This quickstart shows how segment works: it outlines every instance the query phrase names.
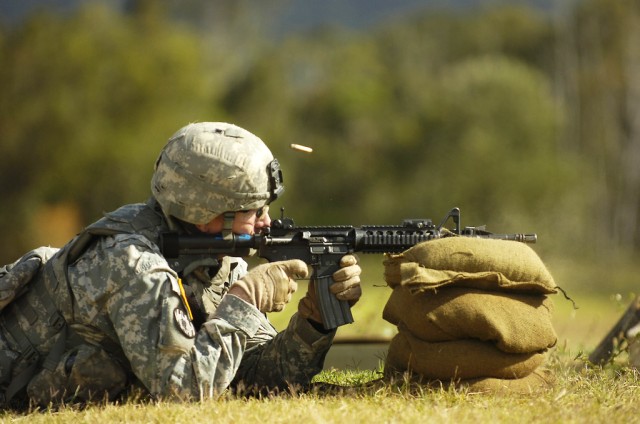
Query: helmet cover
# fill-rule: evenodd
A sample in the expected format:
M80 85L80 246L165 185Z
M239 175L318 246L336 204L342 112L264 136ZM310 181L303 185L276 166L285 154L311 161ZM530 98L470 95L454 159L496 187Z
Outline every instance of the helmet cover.
M157 159L151 183L152 193L166 214L193 224L205 224L226 211L257 209L276 199L283 192L282 175L278 163L262 140L250 132L232 124L217 122L192 123L177 131L169 140Z

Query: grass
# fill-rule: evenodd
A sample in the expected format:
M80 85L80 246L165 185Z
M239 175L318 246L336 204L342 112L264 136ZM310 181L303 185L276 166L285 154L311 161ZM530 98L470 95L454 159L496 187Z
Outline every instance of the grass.
M188 404L159 403L149 404L132 402L122 405L102 405L79 409L69 406L57 411L33 412L25 415L5 414L0 416L1 420L9 422L49 423L141 422L148 423L206 422L212 421L256 423L298 423L370 422L381 423L449 422L464 423L491 422L526 422L571 423L591 422L621 423L636 422L640 408L637 402L640 384L640 375L632 369L602 370L568 366L562 360L551 364L559 379L554 388L541 393L529 395L491 395L474 393L463 390L433 390L414 388L407 384L380 386L326 394L319 393L276 396L250 399L227 397L221 399ZM317 379L359 385L375 376L372 372L325 371Z
M551 389L529 394L484 394L471 392L467 389L430 389L413 385L403 381L393 384L379 384L374 381L380 377L379 367L384 355L384 345L375 353L365 350L363 345L347 345L348 358L327 357L327 367L314 380L319 386L338 385L345 388L248 399L228 395L216 400L184 404L131 402L120 405L104 404L81 408L66 406L59 409L19 414L8 412L0 413L0 422L59 423L133 422L150 423L198 422L289 423L405 423L424 422L435 423L524 422L569 423L596 422L617 423L638 422L640 414L640 373L626 366L624 353L604 368L587 366L585 358L616 321L629 304L633 287L619 283L615 290L594 290L601 275L587 268L581 269L579 281L569 281L560 266L553 272L559 284L564 287L579 309L559 294L555 298L554 324L560 341L550 356L547 365L557 379ZM381 267L366 258L363 262L365 287L363 298L354 309L355 323L343 327L338 331L337 340L390 338L395 332L395 327L381 319L381 311L391 291L381 281ZM284 312L270 317L279 329L284 328L290 315L295 311L296 300L307 290L302 282L293 302ZM637 273L637 267L630 265L623 270L630 273L626 276L615 276L618 282L631 281ZM376 355L374 362L362 360L364 355ZM338 344L332 350L336 350L342 345Z

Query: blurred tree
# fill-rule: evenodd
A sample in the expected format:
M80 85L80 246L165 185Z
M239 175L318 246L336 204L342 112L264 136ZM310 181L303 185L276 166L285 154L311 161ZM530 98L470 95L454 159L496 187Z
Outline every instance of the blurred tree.
M365 32L329 27L275 41L265 36L269 21L285 2L269 2L266 15L247 1L198 2L131 0L126 16L91 3L69 17L33 16L21 28L0 31L0 62L9 65L0 67L0 153L5 161L0 171L0 230L7 241L0 246L0 257L6 262L32 246L48 242L47 217L71 220L77 229L120 203L145 200L154 159L167 138L188 121L225 120L244 126L262 137L284 165L287 193L281 202L300 223L391 223L407 217L440 218L451 206L462 206L466 224L486 222L493 229L515 230L526 227L541 233L556 231L555 238L574 244L577 237L596 237L600 246L637 246L640 179L638 168L639 100L638 6L631 0L585 0L578 8L551 20L526 8L507 6L454 14L430 11ZM291 142L312 146L314 153L305 154L288 149ZM582 229L598 221L611 230L588 234Z
M129 20L95 4L90 4L68 19L45 15L34 16L21 28L7 35L1 51L2 62L11 64L0 69L0 84L3 95L0 101L0 132L2 157L8 162L0 170L0 189L3 194L3 206L0 210L0 230L5 238L14 242L0 246L0 257L8 257L36 244L46 243L46 223L28 224L44 204L71 204L81 209L81 224L87 223L122 203L145 200L149 193L149 180L155 158L169 136L177 129L190 121L207 119L216 112L215 94L222 83L215 72L204 67L199 39L191 32L168 25L152 25L149 16L137 15Z
M290 40L277 49L270 49L243 78L237 79L230 89L224 103L228 112L264 138L282 162L286 175L287 194L284 203L295 203L295 216L305 221L320 218L326 223L345 218L345 210L340 208L326 208L327 201L341 203L345 200L356 202L365 192L359 185L359 180L369 176L371 169L368 164L374 164L375 149L368 146L365 132L374 133L375 112L381 103L381 69L370 42L357 43L344 32L324 30L310 38ZM292 142L310 146L315 150L312 155L302 155L287 148Z
M286 167L288 192L283 201L296 204L294 215L304 222L338 223L347 221L360 223L399 220L409 215L436 218L453 206L464 206L473 212L468 217L512 224L527 222L538 229L545 216L547 229L556 224L550 212L567 206L557 199L570 199L576 159L556 144L562 119L545 74L534 69L535 61L525 54L507 54L512 51L535 51L534 46L546 43L549 29L534 18L528 26L518 21L530 36L519 37L518 48L505 48L512 19L500 15L504 42L472 49L449 58L446 53L450 44L466 44L457 39L433 37L433 28L416 19L416 24L389 27L371 37L328 28L308 38L292 40L269 53L242 79L235 82L224 104L230 114L259 127ZM288 152L282 148L292 142L310 145L316 150L309 156ZM521 20L527 15L511 12ZM471 32L460 35L471 39Z
M585 221L598 222L603 230L594 235L593 245L599 254L614 251L617 246L624 249L640 247L640 126L640 12L640 4L633 0L588 0L579 3L574 10L557 19L558 47L558 68L556 73L559 91L570 115L565 143L577 150L590 165L590 172L584 177L590 203Z
M512 226L527 224L542 229L550 229L553 224L547 218L568 207L560 201L572 190L574 167L566 166L575 161L568 152L564 152L556 147L557 133L562 123L547 79L542 73L518 61L500 56L486 56L463 61L449 68L442 78L438 104L433 106L429 114L433 119L430 135L425 136L427 141L432 138L444 140L433 153L438 160L426 170L422 171L418 179L431 181L431 189L437 193L449 193L449 201L461 205L469 204L475 219L490 219L494 222L506 222Z

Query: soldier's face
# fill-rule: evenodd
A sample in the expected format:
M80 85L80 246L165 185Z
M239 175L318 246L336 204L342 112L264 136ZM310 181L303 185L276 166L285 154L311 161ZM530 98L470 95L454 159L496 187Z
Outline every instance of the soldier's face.
M268 211L268 205L263 208L244 211L237 211L236 210L232 227L232 232L236 234L246 234L253 235L261 230L262 228L270 226L271 220ZM202 232L210 234L216 234L222 232L224 225L224 215L219 215L207 224L197 224L196 227Z

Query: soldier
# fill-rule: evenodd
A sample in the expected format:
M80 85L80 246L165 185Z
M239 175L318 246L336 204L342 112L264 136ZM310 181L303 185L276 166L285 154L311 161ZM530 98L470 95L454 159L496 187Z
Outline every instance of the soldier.
M146 203L125 205L89 226L60 250L41 247L3 269L5 278L28 280L25 291L4 309L0 318L0 383L7 403L26 399L44 405L63 400L114 399L129 387L138 386L155 398L186 400L213 398L230 387L277 389L308 385L312 377L320 371L336 331L323 329L312 282L285 330L278 334L266 318L266 312L281 311L296 289L296 279L307 277L307 265L299 260L265 263L247 272L247 263L239 257L183 256L169 264L158 249L159 235L165 232L251 235L270 224L267 206L283 192L281 170L266 145L252 133L231 124L208 122L187 125L172 136L158 157L151 183L152 196ZM360 298L360 268L354 255L346 255L334 276L336 296L352 305Z

